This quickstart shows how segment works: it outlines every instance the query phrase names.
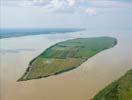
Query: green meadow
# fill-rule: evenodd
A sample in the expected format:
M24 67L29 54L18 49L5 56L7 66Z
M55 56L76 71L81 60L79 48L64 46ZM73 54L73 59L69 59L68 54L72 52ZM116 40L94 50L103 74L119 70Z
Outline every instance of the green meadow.
M78 38L65 41L61 42L58 43L48 48L38 56L31 61L29 62L29 66L26 71L23 75L18 81L22 81L34 79L38 79L43 77L47 77L52 75L56 75L73 69L78 67L79 66L84 62L91 57L104 50L111 48L117 44L117 40L115 38L109 37L95 37L93 38Z

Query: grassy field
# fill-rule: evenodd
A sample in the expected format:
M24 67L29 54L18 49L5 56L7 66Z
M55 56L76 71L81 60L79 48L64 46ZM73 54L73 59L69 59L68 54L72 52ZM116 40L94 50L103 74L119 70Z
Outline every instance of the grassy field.
M43 77L47 77L49 76L58 74L75 68L79 66L89 58L102 51L103 50L110 48L111 48L117 44L117 40L115 38L109 37L97 37L95 38L79 38L65 41L61 42L58 43L50 47L43 52L38 56L32 60L29 64L29 66L24 74L18 81L22 81L26 80L42 78Z
M92 100L132 100L132 70L129 70L126 74L119 79L109 85L97 94Z

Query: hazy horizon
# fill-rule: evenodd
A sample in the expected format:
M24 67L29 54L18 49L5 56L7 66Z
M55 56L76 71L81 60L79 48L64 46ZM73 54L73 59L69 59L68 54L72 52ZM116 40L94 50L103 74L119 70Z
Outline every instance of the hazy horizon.
M85 28L93 30L97 29L104 30L102 29L115 30L131 30L132 28L132 20L131 22L132 14L132 2L129 0L100 0L102 1L94 0L20 0L22 1L16 0L1 0L1 13L0 18L1 16L0 28L51 28L71 28L69 27L76 28Z

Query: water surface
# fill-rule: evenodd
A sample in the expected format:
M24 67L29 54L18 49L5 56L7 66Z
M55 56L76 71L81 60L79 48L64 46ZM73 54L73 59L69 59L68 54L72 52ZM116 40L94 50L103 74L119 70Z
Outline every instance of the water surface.
M122 75L128 70L132 68L132 52L131 54L132 48L131 44L132 42L132 34L128 33L90 33L87 31L83 32L72 33L66 34L52 34L33 36L27 36L23 37L11 38L2 39L0 40L2 53L1 51L0 54L0 75L0 88L1 100L56 100L90 100L96 93L107 85L107 84L116 79ZM95 36L112 36L117 38L118 40L118 44L113 48L104 51L98 54L91 58L79 67L74 70L69 71L59 75L53 76L46 78L39 79L20 82L16 82L21 76L25 71L28 66L29 61L35 57L48 47L58 42L63 41L69 39L81 37L92 37ZM18 52L10 52L13 51L13 50Z

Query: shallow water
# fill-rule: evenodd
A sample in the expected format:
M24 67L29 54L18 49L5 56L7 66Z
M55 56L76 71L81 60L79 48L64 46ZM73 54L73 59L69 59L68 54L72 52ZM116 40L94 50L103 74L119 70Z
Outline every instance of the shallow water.
M61 34L44 35L32 36L21 37L15 38L11 38L1 39L0 42L1 47L0 56L0 90L0 94L1 100L56 100L90 100L97 92L103 88L109 83L116 79L122 75L128 70L132 68L132 44L131 46L132 40L132 34L128 33L123 33L95 34L89 34L86 32L77 32L79 33ZM100 53L91 58L79 67L73 70L59 75L53 76L46 78L32 80L21 82L16 82L18 78L22 77L21 76L25 71L28 66L28 62L39 54L45 49L50 46L60 41L80 37L91 37L94 36L113 36L117 38L118 40L118 44L113 48L103 51ZM13 50L18 51L16 52L9 52Z

